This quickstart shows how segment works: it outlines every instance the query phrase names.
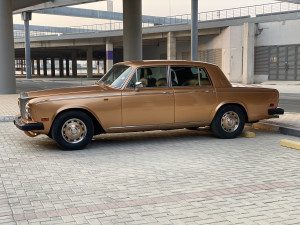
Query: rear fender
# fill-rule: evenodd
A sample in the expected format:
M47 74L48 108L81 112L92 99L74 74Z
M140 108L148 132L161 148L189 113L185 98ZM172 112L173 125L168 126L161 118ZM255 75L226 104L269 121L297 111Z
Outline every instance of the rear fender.
M245 113L246 118L246 122L248 122L248 111L246 105L244 103L236 101L225 101L227 102L222 102L218 104L214 111L212 116L211 117L211 121L212 121L218 112L221 108L227 105L236 105L242 108L242 109Z

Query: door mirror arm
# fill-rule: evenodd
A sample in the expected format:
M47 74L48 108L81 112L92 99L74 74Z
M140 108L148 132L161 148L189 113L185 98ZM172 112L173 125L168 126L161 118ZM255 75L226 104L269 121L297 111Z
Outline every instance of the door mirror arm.
M143 86L142 82L136 82L134 86L135 91L139 91L139 89L143 87Z

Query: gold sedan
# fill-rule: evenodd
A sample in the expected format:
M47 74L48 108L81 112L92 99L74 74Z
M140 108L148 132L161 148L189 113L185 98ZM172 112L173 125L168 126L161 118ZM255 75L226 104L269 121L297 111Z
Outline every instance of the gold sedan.
M16 126L30 136L45 134L54 139L62 149L69 150L82 149L91 141L93 136L104 133L129 132L186 128L193 129L204 126L210 126L216 137L223 138L234 138L241 134L245 123L255 122L284 113L284 109L278 108L279 95L278 90L253 87L233 87L220 69L216 66L208 63L188 61L130 61L116 64L102 79L92 86L36 91L21 94L19 101L21 115L14 122Z

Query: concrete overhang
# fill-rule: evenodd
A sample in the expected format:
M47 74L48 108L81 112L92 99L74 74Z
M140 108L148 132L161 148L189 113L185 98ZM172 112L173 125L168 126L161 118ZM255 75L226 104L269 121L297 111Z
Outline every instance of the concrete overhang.
M287 2L296 4L300 4L300 0L278 0L282 2Z
M28 1L20 0L13 0L13 9L14 11L17 10L32 6L39 4L41 4L47 2L47 0L26 0Z
M74 5L92 2L101 1L105 1L103 0L50 0L52 1L46 0L25 0L27 1L21 0L13 0L13 9L14 13L20 13L24 11L32 11L50 8L52 8L64 6Z

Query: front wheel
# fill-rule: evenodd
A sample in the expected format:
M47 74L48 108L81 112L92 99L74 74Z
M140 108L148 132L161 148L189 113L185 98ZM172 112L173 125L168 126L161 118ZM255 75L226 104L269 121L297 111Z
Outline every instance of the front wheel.
M83 112L79 111L69 111L64 113L63 113L56 118L53 124L52 129L52 136L53 138L63 150L77 150L82 149L91 142L94 132L94 128L92 119L88 115Z
M234 138L240 135L242 132L244 128L245 122L245 115L243 111L240 107L233 105L229 105L221 108L217 113L211 124L211 129L216 137L218 137L224 139L229 139Z

